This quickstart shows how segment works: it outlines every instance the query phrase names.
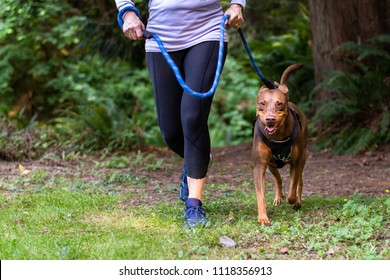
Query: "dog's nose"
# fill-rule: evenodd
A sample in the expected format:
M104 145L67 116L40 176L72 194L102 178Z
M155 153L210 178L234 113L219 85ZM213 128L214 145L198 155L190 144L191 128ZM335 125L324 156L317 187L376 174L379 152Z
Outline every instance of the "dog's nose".
M267 115L266 117L266 121L269 122L275 122L276 118L274 115Z

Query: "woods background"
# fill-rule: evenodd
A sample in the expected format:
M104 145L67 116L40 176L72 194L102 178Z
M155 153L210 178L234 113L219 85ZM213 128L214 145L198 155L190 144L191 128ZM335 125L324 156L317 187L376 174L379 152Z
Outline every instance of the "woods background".
M1 0L0 21L0 159L37 158L48 152L63 153L122 150L133 149L140 145L162 145L156 118L152 90L144 59L144 42L131 42L124 37L116 22L117 12L114 1L104 0L74 1L21 1ZM302 63L305 67L291 76L289 83L290 99L301 107L310 118L311 149L331 148L335 153L356 153L390 143L390 0L300 1L266 1L248 0L243 29L258 65L269 79L278 81L284 69L292 63ZM254 101L261 83L253 70L237 32L229 29L229 53L215 98L209 122L214 146L231 145L251 140L251 125L255 110ZM145 24L147 17L147 1L135 1ZM226 8L230 1L221 1Z

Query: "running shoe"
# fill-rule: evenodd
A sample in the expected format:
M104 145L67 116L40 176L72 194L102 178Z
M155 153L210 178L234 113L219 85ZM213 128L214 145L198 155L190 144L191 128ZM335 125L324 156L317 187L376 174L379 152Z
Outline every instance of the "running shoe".
M190 207L185 210L185 215L184 217L186 221L187 226L189 227L202 226L206 226L207 222L206 217L206 212L204 208L200 205L201 206L196 206Z

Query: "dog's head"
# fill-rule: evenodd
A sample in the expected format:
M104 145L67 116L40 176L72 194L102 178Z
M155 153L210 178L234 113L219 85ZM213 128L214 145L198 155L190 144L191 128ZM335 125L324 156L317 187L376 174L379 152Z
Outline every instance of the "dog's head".
M288 115L288 90L287 86L283 85L276 84L278 88L276 89L269 89L264 86L260 88L257 99L256 115L259 120L262 124L264 128L265 135L272 135L277 132L278 128L283 126Z

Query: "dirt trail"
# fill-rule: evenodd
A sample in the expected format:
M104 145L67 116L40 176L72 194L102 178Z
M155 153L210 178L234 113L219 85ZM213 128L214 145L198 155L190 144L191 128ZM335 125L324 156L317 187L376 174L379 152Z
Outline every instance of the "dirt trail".
M303 177L304 181L303 196L315 195L322 196L350 196L356 193L368 195L390 195L390 146L386 146L376 151L354 156L349 155L335 156L326 151L317 152L309 151ZM230 185L234 188L244 186L254 192L252 182L251 142L238 145L212 149L213 164L209 171L207 183L222 183ZM137 166L120 169L120 172L134 176L141 176L148 179L146 186L140 187L140 193L149 194L147 200L140 199L137 203L146 203L154 196L161 196L161 190L155 191L162 186L168 191L164 195L167 200L177 200L177 191L174 187L178 184L181 173L181 161L171 152L166 149L153 149L144 149L144 153L154 153L153 161L163 159L162 165L155 170L144 168ZM76 173L87 181L94 181L101 180L104 172L113 172L113 169L102 168L101 172L92 173L90 169L86 169L89 160L91 168L96 168L91 158L69 162L57 160L41 160L22 162L23 166L29 170L46 170L50 176L68 176L72 178ZM20 171L18 167L19 162L10 162L0 161L0 178L20 176ZM283 181L284 193L288 191L289 169L287 164L281 171ZM272 175L268 174L267 181L273 181ZM122 190L126 191L125 185Z
M303 192L304 195L313 195L328 196L343 195L348 196L357 193L373 195L382 195L389 194L385 191L390 189L390 150L388 146L381 149L381 150L354 156L350 155L335 156L330 152L324 151L320 152L308 151L308 157L303 176L304 183ZM247 180L252 177L251 146L250 143L227 148L215 149L215 156L216 160L215 169L210 170L210 177L217 182L227 181L234 182L236 184L243 180ZM284 190L287 190L289 174L289 168L287 164L281 171L283 180ZM231 170L222 176L217 175L220 168ZM273 180L272 175L268 175L267 180ZM245 170L237 173L237 168Z

